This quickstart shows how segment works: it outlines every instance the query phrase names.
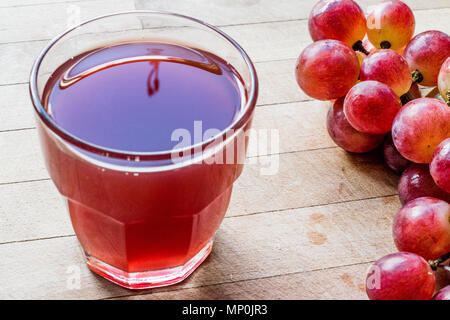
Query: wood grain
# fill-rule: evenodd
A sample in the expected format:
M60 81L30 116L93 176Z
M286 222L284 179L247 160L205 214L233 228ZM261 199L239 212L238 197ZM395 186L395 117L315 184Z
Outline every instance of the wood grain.
M71 3L78 3L88 1L96 1L94 0L2 0L2 3L0 4L0 8L20 7L29 6L48 5L62 3L70 4Z
M361 300L366 299L365 286L365 275L371 263L363 263L354 265L315 270L285 275L262 278L254 280L246 280L214 285L203 286L196 288L192 288L169 291L164 291L147 294L142 294L124 297L117 299L132 300L169 300L176 299L199 300L218 300L222 299L231 300L239 299L274 300L284 299L293 300L308 300L333 299L337 296L342 296L349 300Z
M255 65L259 77L260 87L260 93L258 99L258 106L278 104L300 101L307 101L312 100L299 89L294 77L295 59L276 61L258 63ZM5 107L0 107L0 132L5 131L16 130L35 127L34 117L33 115L34 111L29 97L28 84L25 83L21 84L0 86L0 96L3 98L1 104ZM314 108L311 104L307 108ZM264 111L258 111L257 114Z
M67 28L70 16L75 10L79 10L80 21L97 16L113 12L140 9L165 10L189 15L218 26L250 24L292 20L306 20L315 1L299 1L283 0L274 2L269 0L245 0L241 1L225 0L210 1L204 0L187 1L111 0L80 0L76 1L52 0L40 0L35 2L30 0L17 1L3 0L0 6L0 20L3 26L0 30L1 43L23 41L50 39ZM422 1L408 0L404 1L414 9L424 9L448 7L448 2L444 0ZM377 1L371 0L357 1L364 10Z
M20 84L16 85L12 85L0 86L0 95L2 98L0 109L0 131L20 130L26 128L34 128L35 126L32 107L28 89L28 84Z
M365 271L371 261L395 250L391 237L392 217L400 206L396 193L397 177L385 167L376 152L366 155L351 155L336 147L326 133L325 118L329 104L311 100L296 85L293 72L296 58L302 49L311 42L307 29L307 16L316 1L224 0L165 1L161 0L2 0L0 4L0 71L0 207L0 298L101 299L119 298L140 299L365 299L364 286ZM247 165L241 177L236 183L228 213L217 235L214 251L204 264L191 277L181 284L165 288L135 292L122 289L93 274L86 268L62 200L49 178L41 158L27 86L31 65L48 40L66 28L71 10L79 8L81 20L110 12L134 9L163 9L193 16L218 26L241 44L255 62L260 81L260 95L254 121L254 129L278 129L280 148L251 152L256 140L252 141L249 159L255 163ZM415 10L417 33L430 29L449 31L450 4L447 0L433 0L425 1L403 0ZM67 284L70 276L80 270L80 289L70 289ZM279 170L276 175L261 176L261 170L272 162L278 164ZM365 9L377 0L356 1ZM441 276L439 286L449 280ZM123 27L118 25L112 32Z
M136 0L136 9L166 10L196 17L209 23L220 26L234 24L264 23L277 21L290 20L303 20L307 19L312 8L317 1L301 1L281 0L277 1L265 0L243 0L239 1L227 0L220 0L210 1L206 0L182 1L146 0ZM442 0L418 1L416 0L403 0L414 10L418 10L438 8L448 8L448 0ZM357 2L366 13L369 6L380 2L376 0L358 0Z
M253 127L261 138L268 137L271 130L277 130L280 142L279 149L270 150L270 144L266 150L260 149L255 152L249 152L249 156L253 156L277 153L283 153L325 148L334 146L325 129L325 119L329 104L317 101L310 101L306 103L287 103L276 106L270 105L259 107L256 113ZM0 133L0 149L5 153L2 157L3 169L0 173L0 184L15 182L48 178L42 159L37 136L35 128L29 130L9 131ZM251 139L251 150L258 149L252 145L258 144L258 139Z
M11 183L23 181L42 179L48 177L39 148L39 142L35 128L32 130L27 130L4 132L0 133L0 150L2 150L1 161L3 167L0 173L0 184Z
M201 267L186 281L178 285L146 292L170 291L240 281L252 280L355 264L366 263L394 250L390 237L392 217L399 205L397 197L384 197L384 198L299 209L228 218L223 223L217 235L214 252ZM0 298L84 298L84 299L113 297L131 295L136 293L115 286L88 271L84 264L75 237L60 238L0 245L0 279L2 284L0 291ZM70 268L78 269L81 277L80 288L75 290L66 287L70 276L74 274ZM317 242L317 234L321 234L327 239L321 243Z
M116 9L113 11L127 11L135 9L133 0L93 0L86 1L63 3L54 3L29 6L17 6L2 8L0 11L0 20L3 28L0 29L0 43L5 43L44 40L49 40L70 27L80 23L85 20L90 19L94 17L111 13L111 8ZM119 25L114 30L120 30L121 26Z
M307 29L307 21L302 20L300 21L290 21L265 23L246 25L231 26L220 28L236 40L243 46L254 62L271 61L290 59L295 59L304 47L308 45L311 41ZM33 62L43 47L49 41L45 40L41 41L36 40L31 42L10 43L0 45L0 56L4 57L0 61L0 70L8 70L9 72L0 74L0 85L26 82ZM417 32L425 31L431 28L436 29L446 30L447 18L450 14L450 9L446 9L419 11L416 14L417 26Z
M271 176L260 176L260 169L267 167L266 161L270 156L257 157L258 164L247 165L242 175L236 183L227 216L247 215L262 212L312 206L377 197L381 197L396 194L397 177L385 168L383 164L378 161L374 155L352 156L337 148L331 148L305 152L286 153L279 156L279 173ZM67 234L68 230L68 221L59 218L66 217L66 211L53 186L49 180L24 183L0 185L0 213L7 231L0 233L0 243L5 242L29 240L38 238L51 237ZM31 221L34 223L24 228L22 221ZM28 197L26 201L19 200L24 196ZM37 212L41 212L39 218L35 216Z

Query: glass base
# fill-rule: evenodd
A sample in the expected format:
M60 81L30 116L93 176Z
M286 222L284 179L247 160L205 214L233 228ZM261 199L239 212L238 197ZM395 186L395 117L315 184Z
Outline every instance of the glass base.
M107 264L92 256L86 254L86 261L89 269L112 282L128 289L146 289L172 285L180 282L187 278L208 256L212 249L213 244L213 240L210 240L197 254L184 265L166 269L129 273Z

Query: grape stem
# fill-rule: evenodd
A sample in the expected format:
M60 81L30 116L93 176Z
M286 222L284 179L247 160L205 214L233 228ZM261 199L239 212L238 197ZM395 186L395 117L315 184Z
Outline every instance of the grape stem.
M354 47L352 47L354 51L359 51L365 54L365 55L369 55L371 53L369 52L365 49L361 40L359 40L352 46Z
M419 83L423 81L423 76L419 70L416 70L412 72L412 78L413 84L415 83Z
M400 99L402 103L402 105L404 105L411 101L415 99L409 90L408 92L401 96Z
M450 252L446 254L445 254L439 258L435 260L429 260L428 262L432 270L437 270L437 268L441 266L441 264L449 259L450 259Z
M450 106L450 91L449 89L446 93L446 95L447 105Z

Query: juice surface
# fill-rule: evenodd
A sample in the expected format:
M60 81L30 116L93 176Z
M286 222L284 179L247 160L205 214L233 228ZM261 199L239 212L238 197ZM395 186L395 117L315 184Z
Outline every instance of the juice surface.
M239 112L242 104L239 80L237 74L232 67L223 60L210 53L178 45L158 43L127 43L99 49L81 55L66 63L54 73L44 92L45 105L48 112L65 130L81 139L100 146L123 151L142 152L171 150L179 142L177 138L172 138L172 133L179 128L188 130L194 138L194 121L202 121L202 132L211 129L217 129L221 131L231 124Z

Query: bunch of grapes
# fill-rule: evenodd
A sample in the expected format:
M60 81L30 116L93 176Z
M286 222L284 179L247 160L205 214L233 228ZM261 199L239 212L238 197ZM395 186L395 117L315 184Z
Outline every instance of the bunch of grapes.
M383 144L385 162L393 170L402 174L399 184L399 197L404 206L395 216L393 224L393 237L399 252L388 255L375 262L367 274L366 290L370 299L432 299L435 289L435 276L433 270L444 265L450 258L450 46L450 36L440 31L427 31L414 36L415 20L412 10L403 2L396 0L384 1L370 8L367 17L354 0L321 0L313 8L309 18L309 31L314 42L303 50L297 60L295 74L298 85L308 95L316 99L333 102L327 116L327 129L334 142L348 152L363 153L371 151ZM433 87L440 93L432 97L422 97L418 86ZM450 285L435 294L434 299L450 299Z

